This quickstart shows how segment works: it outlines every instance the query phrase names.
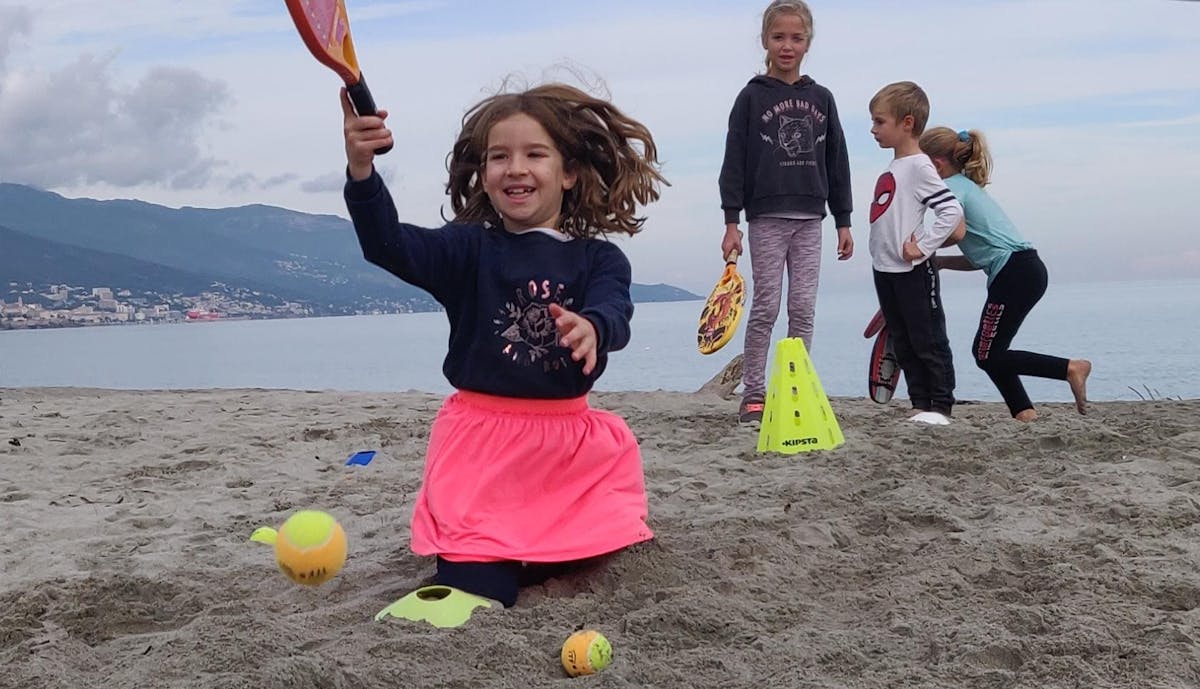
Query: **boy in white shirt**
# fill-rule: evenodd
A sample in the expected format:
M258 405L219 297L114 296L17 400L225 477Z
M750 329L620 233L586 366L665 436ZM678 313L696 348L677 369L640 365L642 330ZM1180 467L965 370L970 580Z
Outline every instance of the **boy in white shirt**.
M913 82L898 82L884 87L870 101L873 135L881 148L894 149L894 159L878 180L870 209L869 249L873 264L874 282L880 307L893 338L897 360L904 373L912 406L917 412L912 421L941 425L947 424L954 402L955 375L947 334L938 274L931 259L937 248L955 243L963 236L963 209L918 144L929 115L929 101L923 90ZM924 220L927 209L935 213L934 223L927 229Z

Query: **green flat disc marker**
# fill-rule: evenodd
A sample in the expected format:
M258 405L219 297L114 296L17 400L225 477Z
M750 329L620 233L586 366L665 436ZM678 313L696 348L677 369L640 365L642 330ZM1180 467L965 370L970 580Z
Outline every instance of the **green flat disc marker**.
M479 607L492 608L493 601L452 587L440 585L431 585L415 590L381 610L374 618L377 622L389 616L415 621L424 621L438 628L451 628L461 626L471 617L475 609Z

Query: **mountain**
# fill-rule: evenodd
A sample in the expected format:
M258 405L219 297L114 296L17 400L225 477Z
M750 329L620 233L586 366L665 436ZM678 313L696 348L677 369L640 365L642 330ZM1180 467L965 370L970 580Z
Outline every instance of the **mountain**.
M118 284L131 291L194 294L202 292L211 286L211 281L201 274L178 270L117 254L92 250L45 240L0 226L0 277L7 283L25 283L37 285L77 283L77 276L88 276L89 285L109 285Z
M424 292L397 279L363 260L351 223L337 216L309 214L263 205L215 209L186 208L175 209L134 200L73 199L23 185L0 183L0 283L58 284L108 286L133 292L186 294L215 284L241 292L248 291L307 304L313 314L438 310L438 304ZM633 285L634 301L669 301L701 298L671 285Z
M662 283L652 285L632 283L630 291L633 302L657 302L690 301L699 300L704 298L683 289Z

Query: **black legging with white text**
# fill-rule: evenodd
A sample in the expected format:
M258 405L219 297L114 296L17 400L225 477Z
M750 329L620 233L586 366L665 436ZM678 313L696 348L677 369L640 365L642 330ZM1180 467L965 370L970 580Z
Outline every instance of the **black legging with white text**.
M1033 406L1019 377L1023 375L1062 380L1066 380L1069 359L1009 348L1025 318L1045 293L1048 283L1047 269L1034 248L1022 251L1014 252L988 288L987 301L982 310L979 326L973 344L972 353L977 365L989 376L999 391L1013 416Z

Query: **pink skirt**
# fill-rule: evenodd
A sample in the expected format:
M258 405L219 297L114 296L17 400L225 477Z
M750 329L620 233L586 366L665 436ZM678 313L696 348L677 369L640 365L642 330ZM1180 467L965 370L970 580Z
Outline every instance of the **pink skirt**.
M425 469L412 520L411 549L419 555L437 555L452 561L481 561L566 562L605 554L654 537L647 525L647 505L641 456L635 437L620 416L590 408L586 397L564 400L527 400L459 391L447 398L432 427Z

